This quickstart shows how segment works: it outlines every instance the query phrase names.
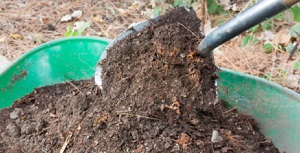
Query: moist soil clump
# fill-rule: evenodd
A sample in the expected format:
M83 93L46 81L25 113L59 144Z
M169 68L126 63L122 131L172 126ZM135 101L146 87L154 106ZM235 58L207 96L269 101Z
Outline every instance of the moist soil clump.
M182 7L175 9L158 19L150 20L150 25L139 32L135 32L117 43L108 50L107 58L100 63L103 69L102 76L103 87L102 91L92 80L72 82L41 88L15 102L12 107L1 110L0 119L1 140L0 145L0 152L104 152L131 152L135 153L150 152L202 152L206 153L215 152L278 152L271 142L262 135L253 119L245 115L240 114L234 109L227 109L223 101L216 103L216 90L215 81L218 77L214 74L218 70L211 58L200 58L194 53L203 36L199 33L200 21L193 10L188 10Z

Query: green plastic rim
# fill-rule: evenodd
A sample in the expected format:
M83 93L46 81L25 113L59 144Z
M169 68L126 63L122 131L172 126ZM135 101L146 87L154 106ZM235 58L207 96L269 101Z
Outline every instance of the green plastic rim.
M29 51L14 62L13 62L11 66L0 74L0 108L8 107L16 100L31 92L36 88L46 86L73 80L77 80L88 79L92 77L95 71L96 65L100 56L110 41L109 39L94 37L72 37L52 41L41 45Z
M266 136L270 138L277 148L282 152L284 151L288 153L298 153L300 149L300 132L297 131L300 129L300 96L298 93L274 83L261 78L256 77L246 74L222 68L219 74L220 79L218 82L218 98L226 101L230 107L237 107L239 111L251 116L259 123L260 131Z
M90 79L94 76L96 65L101 55L111 40L97 37L72 37L52 41L44 44L33 49L25 54L13 63L10 67L0 74L0 109L11 106L10 105L16 100L31 92L36 88L55 84L73 80L79 80ZM218 98L227 101L230 107L236 107L243 113L253 116L259 124L262 133L271 139L275 145L281 152L298 153L300 149L300 132L297 131L300 129L300 118L298 117L300 113L300 95L293 91L276 84L260 78L222 68L220 72L218 72L220 79L218 82Z

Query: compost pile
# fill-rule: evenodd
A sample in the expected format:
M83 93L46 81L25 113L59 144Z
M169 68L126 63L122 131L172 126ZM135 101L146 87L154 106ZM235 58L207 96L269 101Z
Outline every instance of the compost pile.
M216 88L215 84L217 67L213 63L211 58L200 58L194 53L198 44L203 37L199 32L200 22L193 10L187 10L183 6L171 11L159 19L150 20L150 25L141 31L132 34L117 43L108 50L107 58L100 63L103 69L102 76L103 90L94 84L93 80L70 82L37 89L32 93L15 102L12 107L1 110L0 119L1 138L0 143L0 152L131 152L135 153L150 152L201 152L205 153L216 152L259 152L278 152L271 142L260 133L254 120L247 116L240 114L234 109L225 108L225 102L216 103Z

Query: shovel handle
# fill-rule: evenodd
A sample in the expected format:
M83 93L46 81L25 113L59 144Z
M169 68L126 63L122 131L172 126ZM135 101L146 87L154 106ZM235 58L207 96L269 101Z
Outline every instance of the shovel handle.
M197 53L201 56L203 57L207 57L211 55L212 54L212 50L217 47L245 31L267 19L268 19L277 14L288 9L293 5L299 2L300 0L261 0L246 10L224 24L206 36L200 43L198 47Z
M283 4L287 7L289 8L300 1L300 0L283 0Z

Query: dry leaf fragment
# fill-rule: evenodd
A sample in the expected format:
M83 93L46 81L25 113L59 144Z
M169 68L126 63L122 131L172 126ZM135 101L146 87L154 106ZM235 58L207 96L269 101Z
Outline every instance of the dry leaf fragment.
M161 110L163 110L165 106L166 107L170 109L175 111L176 113L176 114L180 115L181 114L180 111L180 104L181 106L180 102L177 101L173 102L171 106L166 105L162 107L161 106Z
M4 42L5 40L5 38L4 37L0 37L0 42Z
M106 38L109 37L110 37L109 29L108 29L104 31L103 30L103 34Z
M77 19L81 18L82 14L82 11L80 10L76 10L78 11L74 11L70 16L69 14L62 17L60 21L63 22L71 21L73 18L77 18Z
M138 9L146 5L146 3L144 2L138 1L134 1L129 8L130 9Z
M232 5L231 10L234 11L239 11L241 8L237 6L236 2L235 4Z
M299 86L300 75L295 74L292 74L288 75L288 76L286 80L288 82L286 84L289 86L287 87L296 88Z
M192 51L188 53L190 54L187 55L187 57L192 59L192 57L193 59L195 54L196 56L196 52Z
M24 39L22 38L24 37L19 34L10 34L10 36L16 39Z
M77 19L81 18L81 17L83 13L81 10L76 10L78 11L74 11L71 16L73 18L79 18Z
M227 6L230 5L230 0L219 0L220 4Z
M150 4L153 9L156 5L156 0L150 0Z
M133 2L131 6L130 5L129 9L138 9L139 8L139 4L136 0L135 2Z
M268 30L265 30L259 38L259 40L265 40L267 42L271 41L274 37L274 33Z
M93 20L99 23L104 23L104 22L102 18L103 17L97 16L95 16L94 18L93 16Z
M74 23L73 30L78 30L86 23L82 21L78 21Z
M119 8L115 9L120 13L124 15L129 15L130 13L124 9Z
M231 141L234 147L239 147L245 149L249 149L249 146L245 145L245 141L243 141L243 137L239 135L234 135L232 132L232 131L224 129L219 130L223 133L225 139L226 139Z
M105 114L103 115L102 115L94 120L93 125L94 126L98 125L98 124L106 122L108 118L108 116L109 115Z
M98 142L100 141L96 140L94 141L93 141L91 146L95 147L100 143Z
M60 21L62 22L66 22L72 20L72 16L70 15L64 15L66 16L62 17Z
M39 19L41 23L45 24L49 24L50 23L50 19L46 17L41 17L41 15Z
M188 145L191 144L192 140L192 138L185 133L181 133L180 138L174 141L176 142L176 143L181 145L184 150L186 150Z
M206 19L206 22L205 22L203 31L205 36L206 36L212 32L216 29L218 28L218 26L216 27L212 27L212 24L210 20L208 19Z
M80 131L81 131L82 128L81 125L78 125L77 130Z
M142 153L144 150L144 145L140 144L142 145L139 145L139 147L131 152L135 153Z
M180 111L180 104L181 106L180 102L176 101L171 105L171 109L175 110L176 114L179 114L177 115L181 114Z
M284 30L282 30L275 34L272 40L275 46L278 46L280 44L285 45L289 44L290 41L292 37L290 36L292 35L286 34L288 33Z
M156 46L156 52L159 54L163 54L163 50L162 52L163 48L162 50L162 46L163 45L159 44L154 45Z

